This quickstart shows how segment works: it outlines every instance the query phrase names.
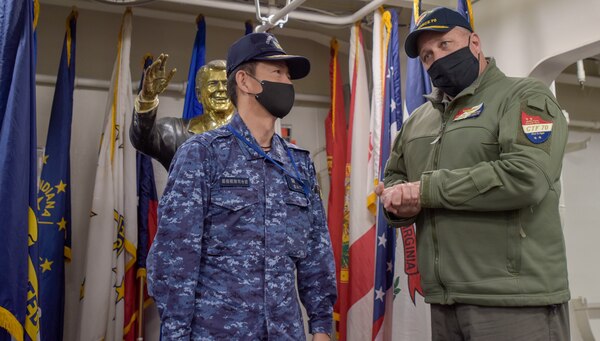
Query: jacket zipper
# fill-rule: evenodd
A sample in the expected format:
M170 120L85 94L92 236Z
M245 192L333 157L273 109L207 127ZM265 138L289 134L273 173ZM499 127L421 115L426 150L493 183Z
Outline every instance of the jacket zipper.
M437 229L435 221L435 216L432 211L429 211L431 221L432 225L432 236L434 247L434 271L436 279L441 287L443 291L443 296L442 305L448 302L448 296L447 289L441 279L439 268L439 250L437 234ZM434 156L433 171L438 169L439 154L440 152L441 140L443 136L447 122L445 118L445 111L442 115L442 123L439 135L431 144L434 144Z

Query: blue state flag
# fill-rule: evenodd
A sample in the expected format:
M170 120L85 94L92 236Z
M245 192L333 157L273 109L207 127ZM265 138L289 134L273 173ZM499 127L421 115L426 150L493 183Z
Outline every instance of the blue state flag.
M473 29L474 25L472 13L472 8L471 1L469 0L458 0L457 6L457 10L460 14L464 16L470 24Z
M40 307L43 313L41 320L41 334L44 340L62 340L63 334L65 278L65 261L71 261L71 229L70 148L76 52L76 32L77 12L73 10L69 15L66 22L66 31L64 39L52 106L49 126L38 193L39 223L39 254Z
M203 114L203 107L196 95L196 87L201 85L196 83L196 75L198 70L205 64L206 44L206 26L204 17L200 15L196 18L197 28L188 75L188 79L184 104L184 109L182 117L185 119L190 119L202 114Z
M146 261L149 250L157 230L157 215L158 199L154 175L151 158L144 154L138 151L136 155L138 210L138 237L137 260L138 273L137 277L143 276L145 279L146 273ZM153 62L151 58L145 58L144 70ZM143 293L147 298L147 292Z
M247 35L253 32L253 24L252 20L247 20L245 23L245 35Z
M36 142L36 109L35 102L36 42L35 27L37 16L33 0L3 0L0 9L1 24L0 29L0 204L0 235L3 239L0 251L0 340L36 340L39 336L38 282L37 277L38 262L37 245L38 236L36 195L37 189Z
M401 92L401 79L399 49L398 18L396 11L390 9L391 21L385 71L384 95L383 102L384 107L381 132L379 182L384 182L385 161L389 158L392 142L401 127L403 115ZM387 310L391 309L385 305L392 303L389 296L393 297L393 285L396 241L395 230L389 227L383 211L383 207L378 201L377 224L377 238L375 274L374 325L374 337L375 331L379 329ZM384 12L384 18L388 14Z
M406 88L406 108L409 115L417 108L421 105L425 103L426 100L424 96L432 92L432 88L429 76L418 58L408 58L407 65ZM419 14L415 15L415 11L413 11L413 16L411 20L410 29L411 33L415 28L415 20L417 20Z

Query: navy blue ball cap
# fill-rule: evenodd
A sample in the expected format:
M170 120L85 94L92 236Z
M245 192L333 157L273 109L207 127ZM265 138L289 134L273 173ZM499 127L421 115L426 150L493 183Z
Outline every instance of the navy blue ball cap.
M466 18L457 11L444 7L438 7L436 8L422 13L415 25L415 29L407 36L405 43L405 50L407 55L412 58L416 58L419 54L418 47L418 38L420 34L426 31L447 32L457 26L465 28L472 32L474 31Z
M231 45L228 52L226 73L228 77L235 69L246 62L255 61L285 61L288 67L291 79L299 79L304 77L310 72L310 62L306 57L295 55L289 55L284 51L274 35L267 33L251 33L244 36Z

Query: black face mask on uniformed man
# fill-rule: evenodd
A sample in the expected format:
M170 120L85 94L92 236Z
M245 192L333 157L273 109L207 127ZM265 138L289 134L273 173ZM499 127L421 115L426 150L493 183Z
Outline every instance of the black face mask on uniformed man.
M295 97L294 88L292 84L259 80L253 76L249 75L262 85L262 92L254 95L258 102L273 116L279 118L284 118L290 111L294 103Z
M479 73L479 61L472 53L469 47L470 39L469 44L465 47L458 50L446 56L435 61L427 71L432 81L433 85L441 90L449 96L454 97L475 81Z

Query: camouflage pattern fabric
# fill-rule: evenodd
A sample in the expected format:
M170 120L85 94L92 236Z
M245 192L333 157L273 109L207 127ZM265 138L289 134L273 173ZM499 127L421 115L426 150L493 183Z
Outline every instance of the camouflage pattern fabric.
M171 166L168 183L159 206L159 228L148 258L148 286L161 315L163 340L306 340L298 296L308 312L310 333L331 333L333 305L336 299L334 263L324 211L316 181L315 170L308 152L288 143L277 135L273 137L270 156L292 174L296 173L286 150L291 152L301 176L311 190L307 195L296 181L234 136L225 126L193 137L179 148ZM250 142L257 143L237 113L229 124ZM297 272L298 295L295 286Z

